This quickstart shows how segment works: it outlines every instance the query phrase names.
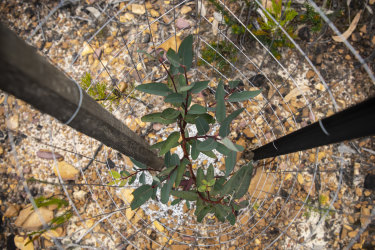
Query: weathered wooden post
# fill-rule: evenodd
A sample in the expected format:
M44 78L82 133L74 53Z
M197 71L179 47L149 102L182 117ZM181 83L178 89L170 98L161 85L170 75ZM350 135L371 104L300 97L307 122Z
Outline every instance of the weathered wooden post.
M11 31L4 25L0 23L0 89L1 89L25 101L41 111L50 115L78 131L83 133L128 156L130 156L154 169L159 170L163 167L163 159L159 158L155 152L151 150L145 141L138 135L132 131L83 91L79 87L75 82L70 79L61 71L48 62L45 58L36 53L36 49L28 45Z

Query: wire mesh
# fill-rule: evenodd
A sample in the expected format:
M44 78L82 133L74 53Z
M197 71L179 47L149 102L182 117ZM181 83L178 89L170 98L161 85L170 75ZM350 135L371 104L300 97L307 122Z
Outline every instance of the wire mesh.
M325 22L317 36L305 41L290 33L270 14L265 1L176 1L72 1L25 3L21 1L8 1L1 3L2 17L15 30L92 95L95 86L105 86L104 96L95 97L106 109L152 144L177 128L145 124L140 119L144 114L162 110L162 100L153 96L142 96L134 90L135 86L146 82L165 81L168 76L159 63L150 60L138 50L144 50L153 54L169 48L177 49L180 42L187 34L194 34L194 67L188 78L193 80L210 80L210 91L198 98L209 99L220 79L226 80L241 79L245 89L263 89L261 96L245 103L245 113L233 126L232 138L248 148L254 149L337 112L374 94L373 61L367 61L360 56L369 54L361 47L355 48L346 40L344 45L331 42L331 35L345 26L338 21L339 29L326 17L330 10L340 11L337 0L330 3L307 1ZM7 129L8 140L4 145L3 169L10 162L12 167L3 173L15 177L26 193L17 187L23 199L28 198L37 212L35 198L42 196L61 196L68 200L74 215L64 226L64 234L49 238L43 235L37 246L44 247L50 242L61 248L77 246L91 248L187 248L191 247L286 248L347 247L373 245L373 236L367 228L374 218L373 195L369 190L362 189L365 175L373 172L373 137L327 146L256 162L257 171L247 194L251 204L240 212L235 226L217 221L214 216L210 216L202 223L197 223L186 205L166 206L150 201L135 212L129 208L130 194L140 182L122 187L108 184L114 180L110 170L131 170L132 165L128 158L95 140L77 132L65 125L4 93L4 125L15 115L19 118L17 129ZM280 49L280 56L274 50L275 36L269 44L262 41L253 28L260 19L275 21L275 28L294 46ZM57 154L63 155L64 161L78 170L73 179L64 177ZM225 13L244 30L237 36L225 22ZM42 150L52 151L52 160L41 159L35 153ZM203 157L196 164L215 162L222 167L221 161ZM372 4L363 3L363 13L371 16ZM304 1L293 1L292 7L305 10ZM82 85L87 72L91 78L88 85ZM229 53L219 48L221 43L230 48ZM39 212L43 227L48 228L48 224ZM27 182L31 176L41 181L34 183ZM212 58L204 57L204 51L211 51ZM360 64L351 59L350 51ZM14 198L13 203L25 203ZM145 181L152 182L149 174ZM222 8L220 12L213 2ZM241 106L231 105L235 110Z

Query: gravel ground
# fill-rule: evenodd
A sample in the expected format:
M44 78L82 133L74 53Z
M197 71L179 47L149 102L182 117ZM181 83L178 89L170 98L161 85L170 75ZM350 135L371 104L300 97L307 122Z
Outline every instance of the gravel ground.
M56 217L69 210L73 210L73 217L61 226L44 234L32 243L35 250L56 246L76 248L86 246L111 249L156 248L186 249L191 248L241 248L262 249L271 244L277 249L342 248L347 246L369 219L373 205L373 190L363 183L373 172L373 163L375 158L373 137L328 146L257 162L257 169L249 189L250 206L239 214L235 227L217 222L213 215L200 224L196 222L192 211L183 203L173 207L150 201L134 212L127 207L132 198L130 194L139 182L120 188L111 188L106 185L112 180L110 169L133 169L129 158L105 146L101 148L99 142L71 129L12 96L0 93L0 187L1 203L0 246L4 248L21 247L26 240L26 234L41 229L40 219L30 220L35 212L31 212L22 220L22 214L30 203L22 181L32 177L49 183L29 183L27 187L34 198L54 196L69 201L70 205L61 209L51 206L41 211L43 218ZM59 6L59 1L4 1L0 3L0 19L14 31L73 79L79 83L88 71L95 83L105 83L108 91L117 88L125 98L113 101L99 101L113 115L152 144L163 139L177 127L143 123L140 119L142 115L164 109L162 99L151 96L141 96L132 89L143 81L165 80L165 74L158 65L137 53L138 49L150 50L154 46L165 49L176 46L177 41L191 33L195 34L200 48L210 41L228 36L235 42L238 57L230 72L221 75L209 67L197 66L191 76L195 80L211 79L211 87L216 86L219 78L242 79L247 90L263 88L262 96L245 103L246 113L233 122L231 137L239 144L252 149L375 95L374 85L343 44L332 41L332 32L323 28L320 33L312 33L310 39L295 38L322 75L327 85L319 78L296 49L283 49L280 61L276 62L256 42L234 36L225 25L215 26L215 8L204 0L203 18L196 15L194 2L180 1L174 10L172 1L154 1L139 5L127 5L127 1L64 1L67 5ZM374 67L371 55L375 45L373 15L366 10L349 40L364 58L370 58L370 67ZM353 245L354 249L373 248L375 240L372 223ZM353 17L361 7L352 4L350 13L335 22L340 30L345 30L349 23L344 17ZM217 160L202 156L194 165L216 163L219 171L226 168L219 154ZM196 103L205 103L213 98L212 91L205 91L197 98ZM52 10L56 10L36 33L36 28ZM231 11L240 11L240 3L229 3ZM57 169L66 184L63 189L59 184ZM97 159L85 170L98 147ZM147 176L146 181L151 183L151 176ZM60 154L55 159L52 152ZM367 6L374 11L374 4ZM108 158L116 165L108 164Z

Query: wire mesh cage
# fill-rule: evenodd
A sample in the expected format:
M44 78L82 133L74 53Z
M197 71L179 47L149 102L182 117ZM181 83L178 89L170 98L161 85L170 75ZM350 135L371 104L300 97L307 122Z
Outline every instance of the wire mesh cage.
M231 104L230 111L245 108L244 112L233 122L230 136L238 144L250 151L339 112L374 95L373 52L375 46L373 17L374 1L232 1L228 0L186 1L84 1L64 0L32 2L5 1L0 4L2 21L63 71L104 108L150 144L165 140L177 127L143 122L140 117L151 112L160 112L163 107L162 98L139 93L134 87L147 82L167 82L168 75L160 61L151 60L142 51L155 55L172 49L177 50L185 36L193 34L194 57L192 70L187 74L191 81L210 80L209 89L197 95L196 104L211 101L219 81L241 80L240 90L262 90L260 95L241 104ZM137 210L131 211L132 191L140 185L140 180L121 186L114 184L114 171L132 171L133 164L128 157L96 140L77 131L48 115L39 112L31 106L3 92L1 100L2 110L1 181L3 224L12 229L7 231L18 247L30 241L35 248L68 247L129 249L134 248L169 248L173 249L198 248L370 248L374 246L373 224L373 162L374 158L373 137L367 137L259 160L254 163L255 171L246 197L250 204L238 213L236 225L219 222L212 214L199 224L194 217L194 204L180 203L174 206L166 205L150 200ZM213 158L201 154L192 167L214 163L218 175L225 167L222 155ZM239 162L247 160L248 155L238 154ZM152 183L152 176L146 173L145 182ZM193 125L188 131L195 133Z

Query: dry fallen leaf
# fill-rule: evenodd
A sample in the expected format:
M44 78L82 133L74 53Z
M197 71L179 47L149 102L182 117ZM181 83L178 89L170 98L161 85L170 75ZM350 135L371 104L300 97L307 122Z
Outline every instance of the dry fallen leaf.
M76 176L80 172L76 168L64 161L60 161L59 163L58 161L57 167L59 171L60 172L57 172L56 167L53 167L54 172L57 177L59 173L60 174L62 179L65 180L75 180Z
M30 240L29 239L28 237L20 236L15 236L14 238L14 242L17 248L23 250L34 250L34 247L32 242L28 244L26 243Z
M44 207L39 208L38 210L39 214L35 211L34 211L32 206L30 205L29 205L23 209L20 213L15 222L16 227L21 227L26 230L36 230L40 228L43 224L41 220L40 221L39 213L42 218L43 218L45 223L46 223L50 222L53 218L53 212Z
M355 30L360 18L362 11L363 10L359 11L353 20L349 27L342 35L342 37L340 36L332 36L333 40L335 40L337 42L343 42L343 41L348 39L348 38L353 32ZM343 36L344 40L342 38Z
M296 97L310 91L310 88L307 86L299 86L299 88L295 88L286 95L284 99L285 103L289 102L293 97Z

